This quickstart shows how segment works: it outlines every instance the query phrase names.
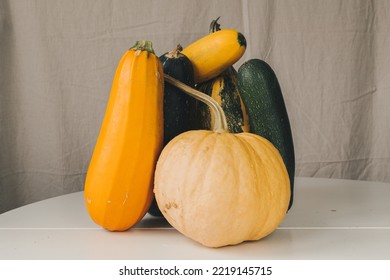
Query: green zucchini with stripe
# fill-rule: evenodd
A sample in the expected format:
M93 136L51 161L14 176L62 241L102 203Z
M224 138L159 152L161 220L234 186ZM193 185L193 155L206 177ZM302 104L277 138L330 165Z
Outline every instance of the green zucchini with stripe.
M246 112L244 104L241 99L238 89L237 82L237 71L231 66L220 75L209 81L197 85L196 88L200 91L205 93L212 97L222 108L226 116L229 131L232 133L247 132L249 131L249 126ZM208 106L201 102L197 102L197 114L199 115L198 122L198 129L211 129L214 122L213 117Z

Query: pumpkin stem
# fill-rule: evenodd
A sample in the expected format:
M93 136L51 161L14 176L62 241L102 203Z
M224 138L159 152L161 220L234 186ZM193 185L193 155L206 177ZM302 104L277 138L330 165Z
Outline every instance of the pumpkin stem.
M180 89L196 99L208 105L212 113L215 117L215 123L214 121L213 131L218 133L229 132L225 114L221 106L212 98L206 94L194 89L187 85L173 78L168 75L164 74L164 77L166 81Z

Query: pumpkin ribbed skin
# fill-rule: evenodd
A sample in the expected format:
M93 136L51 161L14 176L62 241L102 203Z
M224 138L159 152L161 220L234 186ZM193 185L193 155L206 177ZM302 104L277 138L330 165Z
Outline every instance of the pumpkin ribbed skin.
M211 79L217 76L240 59L244 54L246 47L246 40L244 36L236 30L228 29L223 29L209 34L191 44L183 49L182 53L188 57L192 63L194 68L194 75L195 83L200 83Z
M257 240L266 236L275 230L285 217L290 197L289 178L283 160L275 147L267 140L257 135L248 133L232 134L200 130L186 132L176 137L163 149L157 164L155 176L155 194L157 202L164 216L171 225L188 237L208 247L218 247L237 244L247 240Z
M162 147L163 135L163 74L161 64L152 51L134 48L127 51L120 61L116 71L106 111L89 167L86 178L84 194L86 207L94 222L111 231L120 231L128 229L139 221L146 213L153 197L153 182L155 166L157 159Z
M234 133L249 132L249 124L245 106L239 94L237 83L237 71L231 66L218 76L213 79L197 85L198 90L212 97L222 108L226 116L229 132ZM200 117L199 120L200 124L197 126L203 129L211 129L214 122L212 113L210 115L210 110L207 105L201 102L198 102L198 113Z

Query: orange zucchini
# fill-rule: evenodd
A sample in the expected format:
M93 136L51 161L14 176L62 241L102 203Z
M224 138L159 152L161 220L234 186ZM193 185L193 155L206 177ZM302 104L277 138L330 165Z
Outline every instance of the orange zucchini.
M86 207L93 221L104 228L113 231L123 231L133 226L146 214L153 197L153 181L156 162L162 148L163 136L163 73L161 63L153 51L151 41L138 41L135 45L124 54L120 61L115 74L109 99L101 128L91 160L86 177L84 195Z

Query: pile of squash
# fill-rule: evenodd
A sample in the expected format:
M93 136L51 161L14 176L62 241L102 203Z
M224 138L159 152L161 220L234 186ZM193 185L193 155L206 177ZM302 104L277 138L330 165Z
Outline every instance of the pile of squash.
M209 34L184 48L179 45L173 50L157 57L150 41L139 41L123 55L116 70L106 111L87 173L84 192L85 203L89 214L95 223L110 231L123 231L130 228L143 218L148 211L151 215L164 217L173 227L186 236L208 247L218 247L237 244L249 240L259 240L274 231L280 224L292 205L295 162L291 129L281 90L275 73L267 63L259 59L249 59L236 71L233 65L243 56L246 48L246 39L239 31L221 28L215 19L211 24Z

